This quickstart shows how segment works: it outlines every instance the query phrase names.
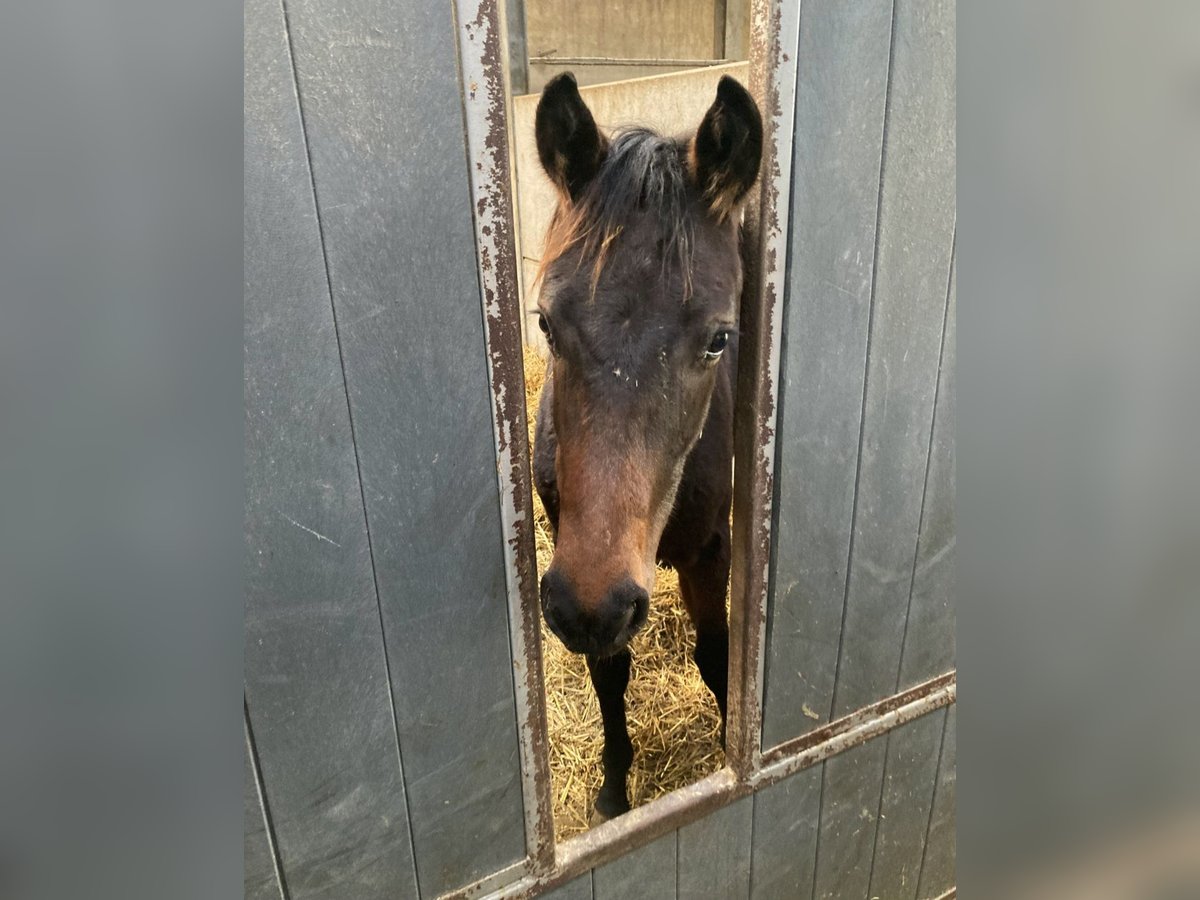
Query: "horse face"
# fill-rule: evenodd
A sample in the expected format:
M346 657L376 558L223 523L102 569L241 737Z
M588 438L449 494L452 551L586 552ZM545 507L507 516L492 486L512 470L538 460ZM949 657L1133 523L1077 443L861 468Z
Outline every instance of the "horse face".
M742 278L736 209L757 175L762 130L754 103L740 86L726 78L696 135L682 143L643 131L627 132L610 142L599 135L571 80L560 78L546 87L538 112L538 148L547 172L560 188L560 205L547 245L556 249L544 267L538 319L551 347L558 514L555 557L542 582L542 605L549 625L571 650L605 656L622 648L646 619L658 543L669 517L687 456L704 426L719 368L733 339Z

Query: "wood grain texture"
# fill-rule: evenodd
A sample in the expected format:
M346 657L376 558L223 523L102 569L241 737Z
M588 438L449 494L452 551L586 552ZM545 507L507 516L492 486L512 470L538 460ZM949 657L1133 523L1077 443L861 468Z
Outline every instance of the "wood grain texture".
M877 256L856 504L834 715L845 714L892 692L899 672L904 624L914 563L940 353L954 221L954 6L947 0L898 0L894 13L894 46L886 123Z
M289 2L289 19L353 420L387 649L421 893L428 897L476 880L524 858L525 842L496 462L452 5L366 0L349 6L332 0Z
M680 900L714 900L718 898L747 897L749 893L753 798L746 797L718 810L702 819L679 829L677 894Z
M754 794L754 827L752 857L751 896L757 900L801 900L812 896L814 870L821 797L822 766L816 766L800 772L786 780Z
M662 837L611 862L593 870L593 900L627 900L634 897L644 900L673 900L676 896L677 832L672 831Z
M828 722L833 696L852 517L867 340L890 35L891 0L854 4L817 0L802 5L795 123L789 271L781 368L775 562L769 606L762 745L766 749Z
M245 10L245 567L245 692L284 874L292 900L414 896L415 885L405 799L387 679L384 650L346 398L282 10L276 1L252 0Z

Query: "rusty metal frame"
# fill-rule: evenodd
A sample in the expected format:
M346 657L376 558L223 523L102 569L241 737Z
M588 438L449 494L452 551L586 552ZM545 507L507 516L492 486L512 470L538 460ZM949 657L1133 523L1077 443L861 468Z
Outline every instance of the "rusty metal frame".
M746 297L739 326L741 336L735 428L734 523L731 593L729 708L726 766L716 773L557 845L554 841L531 489L511 171L503 0L454 0L484 324L487 344L502 521L526 837L526 858L443 896L443 900L514 900L539 894L722 807L956 700L956 674L951 671L765 751L761 745L763 661L771 547L777 387L786 260L799 5L773 0L752 0L751 89L765 112L764 176L746 214Z
M507 46L503 13L498 0L454 0L460 63L460 72L485 334L497 455L497 472L504 541L514 692L517 711L527 860L486 879L489 884L552 868L554 861L551 785L546 742L547 736L529 459L529 445L526 421L521 319L510 170L506 72Z
M522 900L564 883L725 806L898 727L956 702L956 673L950 672L859 710L793 742L774 749L757 770L742 779L728 766L713 774L567 840L558 847L555 865L551 871L525 874L498 888L493 877L442 896L444 900Z
M754 0L752 8L750 87L764 112L764 156L758 190L744 222L751 251L746 257L746 288L740 322L739 365L735 423L734 524L731 571L730 682L727 758L734 771L744 779L758 767L761 755L763 658L771 542L777 396L788 226L799 4Z

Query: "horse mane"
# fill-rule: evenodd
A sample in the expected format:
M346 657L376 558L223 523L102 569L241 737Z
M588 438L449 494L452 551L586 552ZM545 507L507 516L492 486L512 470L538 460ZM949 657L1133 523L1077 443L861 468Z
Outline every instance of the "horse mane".
M652 210L657 214L658 238L662 251L664 278L668 259L676 257L683 273L685 301L691 292L691 253L696 212L688 194L689 181L684 144L645 128L629 128L616 133L597 174L575 201L561 196L547 231L544 250L534 283L539 283L550 266L573 248L580 247L579 265L585 257L595 256L591 276L592 296L615 243L620 237L626 224L641 210Z

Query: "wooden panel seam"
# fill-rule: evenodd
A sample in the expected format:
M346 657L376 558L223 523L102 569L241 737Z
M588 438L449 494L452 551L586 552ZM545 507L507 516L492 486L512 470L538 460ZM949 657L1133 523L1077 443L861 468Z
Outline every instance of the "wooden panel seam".
M956 231L952 233L951 250L946 281L946 287L933 401L933 407L926 446L926 458L923 482L921 510L918 518L917 539L913 554L904 627L901 640L901 652L896 674L894 691L899 692L904 666L904 653L907 643L909 619L916 576L916 568L919 560L930 469L933 452L933 442L937 420L937 403L941 385L940 378L945 348L946 327L955 259L954 249L956 240ZM875 818L876 826L872 848L869 878L873 879L878 848L880 830L879 825L882 813L889 766L891 759L891 732L885 742L884 759ZM936 793L937 770L935 765L934 780L930 793ZM939 741L938 762L940 766L942 745ZM926 844L922 842L922 864ZM940 740L944 741L945 720ZM932 796L929 815L932 819ZM920 872L918 868L917 881L919 885ZM926 842L928 837L928 823L926 829Z
M368 507L363 484L361 462L359 456L357 434L347 378L336 303L335 302L324 227L324 220L313 165L303 91L298 73L292 34L292 23L288 0L280 0L284 18L285 37L300 121L302 138L312 194L317 228L338 356L339 365L355 464L355 476L359 489L359 499L362 511L380 631L381 644L400 782L403 787L403 801L408 824L408 839L412 859L414 880L419 886L419 862L416 851L415 838L397 716L390 660L388 650Z
M925 469L922 490L922 500L917 529L917 540L914 548L904 625L901 641L901 651L898 664L894 690L899 692L904 670L905 656L917 569L920 558L931 467L934 449L933 443L936 432L938 402L941 390L941 376L945 354L946 329L950 306L951 287L953 283L956 255L956 224L952 232L950 254L946 280L946 286L937 369L935 375L935 385L926 454Z
M843 598L833 685L829 700L827 719L832 719L837 708L837 697L844 651L852 567L856 539L869 383L876 308L880 242L880 224L883 200L883 183L888 147L888 130L891 111L897 16L893 0L890 13L890 30L879 169L877 184L876 209L873 242L870 298L868 309L862 390L853 490L846 562L843 572L844 577ZM825 800L828 766L822 768L819 796L811 894L815 897L820 867L822 837L826 810Z
M883 123L876 212L870 300L868 316L862 398L858 434L858 444L847 557L844 573L845 581L837 660L828 718L832 719L837 706L837 697L842 666L851 580L851 571L854 555L865 430L872 342L875 322L877 281L879 268L880 227L883 199L883 182L886 166L889 124L892 108L892 96L897 17L893 0Z
M948 713L944 718L938 753L937 763L935 767L935 775L929 813L927 819L920 863L918 867L916 881L919 888L924 870L925 861L929 843L929 837L933 819L939 779L945 746L945 740L950 718Z
M277 885L282 900L290 900L290 895L284 875L279 854L272 816L263 781L258 751L254 741L253 729L246 700L243 696L244 728L244 736L255 782L255 788L263 821L265 834L273 863Z

